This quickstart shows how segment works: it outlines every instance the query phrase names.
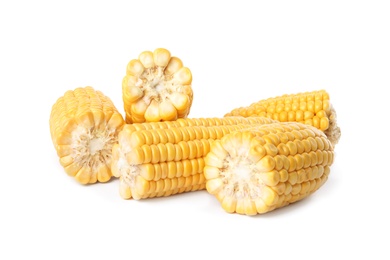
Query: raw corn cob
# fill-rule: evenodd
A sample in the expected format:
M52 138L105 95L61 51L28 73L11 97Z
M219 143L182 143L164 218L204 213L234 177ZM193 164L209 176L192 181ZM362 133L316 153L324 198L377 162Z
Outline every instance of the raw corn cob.
M257 117L246 118L240 117L230 117L228 118L208 118L192 119L188 118L175 121L125 125L118 137L118 144L114 144L113 151L112 171L114 176L120 177L120 194L125 199L140 199L154 197L168 196L172 194L205 189L205 180L203 175L204 157L209 151L210 143L214 140L219 139L230 132L250 126L275 122L276 121L267 118Z
M313 126L319 129L325 133L330 141L332 142L333 146L337 144L341 135L340 129L337 125L336 111L331 104L329 94L324 90L320 90L318 91L306 92L302 93L278 96L274 98L270 98L253 103L250 106L237 108L226 114L225 116L242 116L246 117L253 116L264 116L282 122L298 122Z
M204 171L207 191L216 196L225 211L231 213L235 212L241 214L252 215L268 212L305 198L322 186L327 180L334 157L333 146L323 132L311 126L295 122L287 122L262 125L248 129L241 130L225 136L220 140L215 141L211 145L210 151L204 160L205 164Z
M110 167L111 163L112 148L113 144L117 142L117 135L124 123L123 117L117 110L110 99L100 92L95 90L91 87L86 87L67 91L63 96L58 99L52 107L49 123L52 140L61 164L64 168L67 174L74 177L77 181L83 184L102 182L107 182L112 176Z
M162 48L158 48L153 52L149 51L145 51L140 54L138 58L130 61L127 66L126 76L123 79L122 88L124 107L126 114L126 123L169 121L179 118L185 118L189 114L193 98L193 93L191 85L192 79L191 71L186 67L184 67L182 62L179 58L171 56L169 51Z

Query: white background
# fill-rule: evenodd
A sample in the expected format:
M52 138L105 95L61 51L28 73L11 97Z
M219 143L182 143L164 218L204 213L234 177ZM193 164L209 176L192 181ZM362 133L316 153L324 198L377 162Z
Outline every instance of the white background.
M387 1L300 1L168 1L1 1L0 6L0 96L1 121L0 216L0 259L120 259L199 259L220 259L228 257L239 259L354 259L389 259L390 216L389 212L390 148L388 123L390 110L388 89L390 82L390 9ZM122 113L121 82L128 62L144 50L153 50L159 47L167 48L190 68L193 74L194 100L190 117L220 117L235 107L247 105L258 100L287 93L326 89L337 112L342 135L328 182L312 196L300 202L264 215L253 217L225 213L216 199L205 191L201 191L163 198L138 201L121 199L118 192L118 181L88 186L79 185L63 171L51 142L49 130L50 107L66 90L89 85L103 92L111 98Z

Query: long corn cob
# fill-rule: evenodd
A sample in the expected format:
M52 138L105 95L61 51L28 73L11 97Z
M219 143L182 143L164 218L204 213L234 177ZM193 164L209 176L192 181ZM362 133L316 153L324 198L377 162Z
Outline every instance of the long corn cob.
M206 187L209 193L214 194L227 212L251 215L267 212L287 205L307 197L324 184L328 177L334 156L332 145L323 132L313 127L300 123L290 122L288 123L278 123L263 125L254 128L241 130L225 136L220 140L213 142L209 152L205 159L204 173L206 180Z
M313 126L323 131L327 136L333 145L337 144L341 135L340 129L337 125L336 111L331 104L329 94L324 90L318 90L320 91L307 92L295 94L278 96L274 98L270 98L253 103L250 106L237 108L226 114L225 116L242 116L246 117L251 116L264 116L282 122L298 122Z
M67 174L74 177L77 181L83 184L99 182L107 182L112 177L110 168L111 160L112 146L117 140L117 135L124 122L122 117L109 98L103 95L100 91L96 91L91 87L86 87L67 91L63 96L58 99L52 107L49 123L52 141L62 164Z
M169 51L162 48L158 48L153 52L149 51L145 51L140 54L138 59L134 59L129 62L127 66L126 76L123 78L122 87L123 98L126 115L126 123L145 122L170 121L179 118L185 118L189 114L193 98L193 92L191 87L192 77L191 71L186 67L184 67L182 61L176 57L172 57Z
M204 157L209 151L210 143L235 130L250 126L275 122L271 119L258 117L245 118L241 117L228 117L230 118L182 119L175 121L125 125L118 137L118 144L114 145L113 150L112 172L114 176L120 177L120 193L123 198L128 199L132 198L136 199L166 196L173 194L203 189L205 188L205 180L203 175Z

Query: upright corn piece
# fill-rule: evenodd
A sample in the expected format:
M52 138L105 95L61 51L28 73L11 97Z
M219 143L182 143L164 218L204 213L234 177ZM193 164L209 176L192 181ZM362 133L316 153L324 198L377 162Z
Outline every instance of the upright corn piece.
M282 122L298 122L313 126L319 129L325 133L334 146L338 143L341 135L340 129L337 125L336 111L331 104L329 94L324 90L317 91L278 96L274 98L270 98L253 103L250 106L237 108L226 114L225 116L242 116L246 117L253 116L264 116Z
M92 87L86 87L68 91L56 101L52 108L49 122L52 141L62 164L67 174L74 177L77 181L83 184L102 182L107 182L112 176L110 167L111 163L112 148L113 144L117 142L117 134L124 124L124 120L109 98L99 91L95 91Z
M334 157L333 146L323 132L311 126L294 122L274 123L234 132L212 143L210 151L206 157L204 171L207 191L216 196L225 211L231 213L235 212L240 214L253 215L268 212L305 198L322 186L327 180Z
M230 117L222 118L181 119L174 121L125 125L118 137L118 144L114 145L112 168L113 175L120 178L120 194L125 199L140 199L165 196L190 191L205 189L205 181L203 173L204 161L203 159L209 151L210 143L233 131L247 127L274 122L272 119L257 117L248 118L238 117Z
M186 67L184 67L182 62L179 58L171 56L169 51L162 48L158 48L153 52L149 51L145 51L140 54L138 58L130 61L127 66L126 76L123 79L122 88L124 107L126 114L126 123L148 122L169 121L179 118L185 118L189 114L193 98L193 93L191 85L192 81L192 75L190 70Z

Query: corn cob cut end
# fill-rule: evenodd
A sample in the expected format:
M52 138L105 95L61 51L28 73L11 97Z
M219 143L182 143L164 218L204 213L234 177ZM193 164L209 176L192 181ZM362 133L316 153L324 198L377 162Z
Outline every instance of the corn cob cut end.
M103 95L100 91L96 91L91 87L79 88L68 91L56 101L52 108L49 122L52 140L61 164L67 174L74 177L79 183L88 184L99 182L106 182L110 180L112 175L110 171L112 147L117 141L117 135L124 123L123 118L117 110L109 98Z
M277 123L239 131L227 135L213 143L208 154L205 159L204 173L206 181L206 190L217 198L226 212L253 215L265 213L284 206L307 197L324 184L327 179L333 159L333 148L329 141L321 131L310 126L298 123Z
M193 93L191 85L192 81L192 75L190 69L183 66L182 62L179 58L171 56L171 54L167 49L159 48L153 52L149 51L145 51L140 54L138 59L134 59L129 62L127 66L126 76L123 78L122 87L124 106L126 113L126 122L131 123L169 121L187 117L191 108L193 97Z

